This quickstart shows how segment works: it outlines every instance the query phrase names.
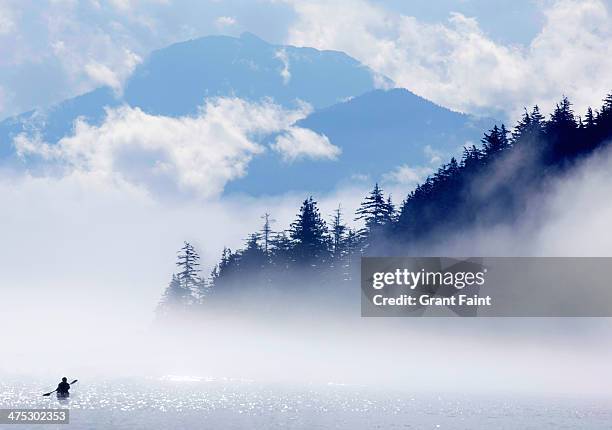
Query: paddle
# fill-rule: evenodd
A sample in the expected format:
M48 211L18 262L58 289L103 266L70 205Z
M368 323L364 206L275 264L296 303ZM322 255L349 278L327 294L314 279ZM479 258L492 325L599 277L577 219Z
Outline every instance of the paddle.
M57 389L56 389L51 392L49 392L42 395L45 397L49 396L53 393L57 391ZM78 381L78 380L74 379L76 380L73 380L73 381L68 384L71 385L72 385Z

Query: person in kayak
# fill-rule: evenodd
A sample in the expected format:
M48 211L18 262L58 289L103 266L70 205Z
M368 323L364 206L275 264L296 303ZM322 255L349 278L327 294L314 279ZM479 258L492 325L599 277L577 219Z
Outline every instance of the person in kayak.
M63 377L61 382L59 383L56 391L58 396L62 396L66 397L69 396L70 385L67 381L67 377Z

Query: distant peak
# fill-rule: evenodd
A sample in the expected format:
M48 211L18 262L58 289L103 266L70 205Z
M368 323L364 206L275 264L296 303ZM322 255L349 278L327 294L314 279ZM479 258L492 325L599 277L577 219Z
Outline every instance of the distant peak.
M268 43L256 35L250 32L244 32L240 35L240 39L246 42L262 44L264 44L268 45Z

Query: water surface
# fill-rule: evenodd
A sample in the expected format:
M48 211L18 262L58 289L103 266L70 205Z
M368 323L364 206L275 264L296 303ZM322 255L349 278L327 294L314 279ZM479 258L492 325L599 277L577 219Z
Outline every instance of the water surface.
M47 387L40 381L0 383L0 407L5 408L69 408L71 412L71 425L56 428L91 429L117 428L122 429L196 429L203 428L226 429L401 429L608 429L612 428L612 403L600 401L499 396L474 396L419 394L396 390L384 390L372 387L331 384L303 385L271 384L240 380L187 377L166 377L96 383L82 380L76 385L68 403L54 397L44 398L40 396ZM38 429L52 427L19 425L20 429Z

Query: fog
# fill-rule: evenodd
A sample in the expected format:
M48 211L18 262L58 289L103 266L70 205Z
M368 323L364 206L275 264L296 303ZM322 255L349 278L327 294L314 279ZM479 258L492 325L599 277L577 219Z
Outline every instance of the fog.
M52 382L63 374L86 381L115 380L125 378L226 378L269 383L325 384L330 383L397 389L413 392L456 393L496 393L566 397L609 397L608 381L612 374L609 363L612 358L608 322L581 320L563 321L528 319L389 319L342 317L320 313L280 318L273 316L247 317L208 316L206 321L186 324L162 330L135 330L123 327L120 313L99 317L95 308L91 306L89 317L79 312L69 321L65 318L20 322L3 339L5 343L0 371L5 376L29 378L34 377Z
M127 377L161 377L166 375L248 379L259 381L341 383L434 392L495 392L568 396L608 396L612 347L608 339L612 325L608 319L561 319L359 318L358 288L342 309L313 306L307 302L261 303L262 312L210 312L203 318L161 328L153 324L155 306L174 269L175 255L183 240L192 240L203 255L203 267L207 272L216 261L223 246L239 247L247 234L259 228L263 212L272 212L278 229L285 228L295 214L305 193L255 199L239 195L203 202L188 200L164 201L143 190L96 179L35 177L4 172L0 180L1 215L0 327L3 344L0 375L56 378L64 374L88 380ZM610 236L612 160L609 153L599 154L563 178L548 185L546 194L537 196L520 224L483 231L466 231L430 245L431 255L521 255L612 256L612 240ZM341 202L349 215L368 189L359 185L317 197L326 216Z
M560 177L546 183L542 191L530 196L527 209L518 222L485 229L474 228L440 238L434 243L428 243L434 255L534 256L601 257L612 257L612 237L609 233L612 226L612 202L609 197L612 193L612 151L608 149L599 151ZM492 183L496 180L488 178Z

